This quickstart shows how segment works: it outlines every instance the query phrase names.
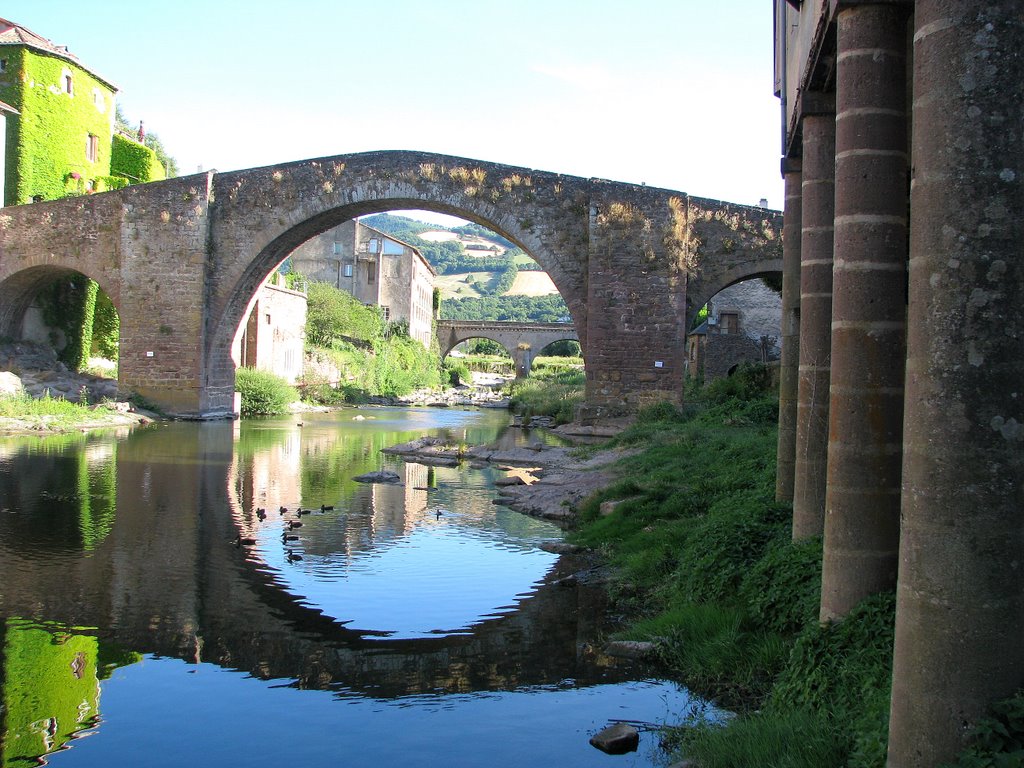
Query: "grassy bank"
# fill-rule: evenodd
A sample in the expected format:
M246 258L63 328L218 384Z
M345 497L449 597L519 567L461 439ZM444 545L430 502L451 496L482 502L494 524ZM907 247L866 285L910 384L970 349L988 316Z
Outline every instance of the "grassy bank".
M585 374L582 365L582 358L566 357L539 357L534 360L529 378L516 380L508 384L506 391L510 398L510 409L522 416L550 416L558 424L568 423L573 419L576 408L584 401Z
M635 619L629 638L656 640L668 669L687 687L739 714L722 724L696 719L671 730L665 740L683 756L696 758L701 768L759 767L883 766L887 733L894 597L884 594L867 600L841 623L822 626L817 622L822 542L816 539L794 543L791 539L791 508L774 500L777 402L769 390L766 371L750 367L727 379L691 393L684 414L664 405L642 412L636 425L616 441L639 451L620 462L622 480L589 500L582 508L578 541L602 550L616 567L613 596ZM600 516L601 501L618 501L610 515Z
M46 395L38 399L26 394L0 396L0 432L11 433L28 432L37 434L120 426L138 423L140 419L139 415L125 414L99 406L75 403Z

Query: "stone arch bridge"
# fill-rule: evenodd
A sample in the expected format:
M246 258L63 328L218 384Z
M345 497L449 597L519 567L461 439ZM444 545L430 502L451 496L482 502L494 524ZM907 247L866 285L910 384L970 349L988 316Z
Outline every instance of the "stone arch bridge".
M777 268L781 255L781 216L777 212L689 196L680 192L411 151L385 151L330 157L225 173L211 172L89 196L7 208L0 211L0 334L19 339L25 312L40 289L63 276L80 273L98 282L118 310L121 323L119 383L174 415L187 418L228 418L234 411L234 368L230 346L250 299L264 279L300 243L346 220L386 210L421 209L455 215L490 228L525 249L548 272L569 308L587 365L585 418L632 410L648 401L681 399L688 285L718 285Z
M569 340L580 341L573 323L540 323L497 321L464 321L446 320L437 322L436 329L442 357L448 355L459 343L476 338L485 338L500 344L513 359L517 378L528 377L535 355L556 341Z

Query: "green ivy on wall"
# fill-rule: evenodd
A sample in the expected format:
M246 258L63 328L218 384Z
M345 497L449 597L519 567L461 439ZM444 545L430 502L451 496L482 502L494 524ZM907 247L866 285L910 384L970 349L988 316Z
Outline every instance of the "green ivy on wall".
M23 46L3 46L8 67L0 78L0 98L21 113L8 119L7 153L9 170L6 182L5 199L8 204L30 203L37 194L44 199L54 199L87 191L91 182L98 177L110 176L112 121L115 107L113 89L71 61ZM90 161L87 155L90 134L96 137L96 160ZM71 93L66 92L65 73L70 73L72 81Z
M114 361L118 360L119 326L119 316L111 300L101 289L97 295L95 306L93 325L92 350L101 357Z
M161 180L166 177L165 171L155 152L147 146L116 133L112 138L111 155L111 173L115 176L125 177L131 183L140 183Z
M44 323L51 329L50 336L51 345L57 350L59 359L72 370L80 370L88 361L88 353L92 345L93 323L98 284L83 275L78 274L60 279L41 291L38 297ZM63 348L62 341L59 334L63 334Z

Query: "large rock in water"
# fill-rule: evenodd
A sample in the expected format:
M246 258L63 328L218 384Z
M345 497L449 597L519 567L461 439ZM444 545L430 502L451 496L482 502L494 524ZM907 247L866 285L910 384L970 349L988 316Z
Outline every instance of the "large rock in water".
M353 478L355 481L365 483L381 483L396 484L401 482L401 477L395 472L388 470L381 470L368 473Z
M7 396L21 394L24 390L21 379L15 374L11 372L5 371L0 373L0 395Z
M635 727L620 722L605 728L593 736L589 741L591 745L608 754L623 754L637 750L639 742L639 732Z

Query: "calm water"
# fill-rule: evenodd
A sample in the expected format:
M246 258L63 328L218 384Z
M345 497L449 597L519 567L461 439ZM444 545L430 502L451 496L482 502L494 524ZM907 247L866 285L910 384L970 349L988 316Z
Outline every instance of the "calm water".
M385 456L379 449L426 433L445 434L470 444L523 438L500 411L369 409L271 420L208 424L170 423L120 433L0 439L0 765L123 766L239 765L252 766L520 766L526 764L648 766L661 761L655 733L644 732L638 754L609 757L588 746L588 737L615 719L655 723L680 720L693 704L683 691L597 653L604 628L600 591L553 583L579 565L540 550L539 544L562 537L557 527L492 505L494 469L430 468ZM392 468L404 478L401 486L359 485L352 477L379 468ZM300 505L317 511L300 517L293 511Z

